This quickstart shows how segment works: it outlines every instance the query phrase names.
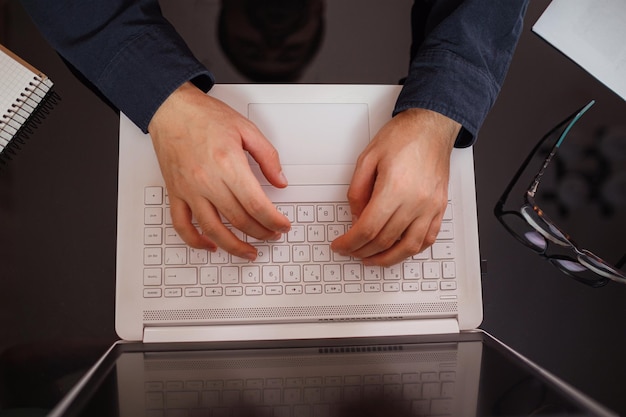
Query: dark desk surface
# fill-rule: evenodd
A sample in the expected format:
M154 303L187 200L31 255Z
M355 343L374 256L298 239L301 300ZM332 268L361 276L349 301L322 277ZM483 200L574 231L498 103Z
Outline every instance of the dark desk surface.
M49 74L63 99L16 159L0 171L0 406L0 410L18 406L48 409L116 337L114 329L114 306L117 134L118 115L76 79L39 35L16 3L0 1L0 41ZM623 101L530 32L530 27L549 2L542 0L531 3L525 30L502 93L483 128L475 152L481 252L488 265L483 283L484 319L482 327L524 355L613 410L626 414L626 399L620 379L626 375L626 286L614 284L593 290L571 280L511 238L494 218L491 209L514 171L533 144L561 118L593 97L599 102L580 127L588 133L604 126L612 129L626 126L623 116L626 106ZM394 83L407 64L402 59L395 67L387 60L366 74L355 73L355 82ZM613 230L625 230L622 218L611 225ZM595 220L595 212L589 215L586 225ZM610 246L624 245L606 238ZM615 210L626 212L623 204Z

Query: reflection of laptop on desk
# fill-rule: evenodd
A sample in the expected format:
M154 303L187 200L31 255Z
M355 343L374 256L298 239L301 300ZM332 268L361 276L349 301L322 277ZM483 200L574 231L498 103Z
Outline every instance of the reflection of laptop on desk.
M310 341L284 341L278 342L194 343L117 343L52 412L50 416L162 417L166 416L207 417L331 417L374 416L379 417L432 416L612 416L610 412L517 355L483 332L465 332L459 334Z
M152 341L191 341L309 338L442 333L453 333L478 327L482 316L476 207L471 149L455 149L451 158L450 199L438 241L424 253L390 268L364 267L358 260L340 257L329 250L330 241L351 226L346 194L357 156L373 136L390 118L400 86L370 85L217 85L210 92L256 123L269 140L277 147L290 185L284 191L266 187L267 193L278 208L292 220L292 230L279 242L254 242L260 255L255 262L244 261L219 250L215 253L190 249L184 245L172 227L163 182L150 139L123 117L120 134L116 328L122 339Z

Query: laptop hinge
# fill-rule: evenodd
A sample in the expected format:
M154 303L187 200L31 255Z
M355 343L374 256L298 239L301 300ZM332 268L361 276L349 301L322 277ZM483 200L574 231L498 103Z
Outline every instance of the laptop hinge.
M273 340L309 339L392 336L460 333L459 326L456 318L448 319L428 319L412 320L352 322L285 323L216 325L206 326L157 326L145 328L143 341L147 343L158 342L185 342Z

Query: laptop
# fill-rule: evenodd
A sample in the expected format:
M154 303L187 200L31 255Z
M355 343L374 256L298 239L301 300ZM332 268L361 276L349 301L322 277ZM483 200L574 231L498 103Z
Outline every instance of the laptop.
M471 149L455 149L452 156L450 200L438 242L442 245L387 269L368 271L356 259L319 258L299 263L295 258L308 241L258 242L260 262L242 262L226 254L199 256L172 237L167 212L167 197L149 138L122 116L120 137L119 200L116 328L122 340L115 343L48 415L57 416L211 416L270 416L275 417L481 415L577 415L614 416L610 411L516 353L482 330L475 329L482 317L476 217ZM291 186L281 191L264 186L279 210L294 211L293 228L323 235L309 245L327 245L330 231L347 222L340 215L356 156L389 118L400 87L395 86L301 85L216 85L210 92L254 121L279 150ZM177 268L195 269L195 279L174 283ZM172 263L171 253L181 254L182 247L189 263ZM278 248L297 246L286 261ZM313 212L313 217L298 218L298 210ZM341 265L327 269L339 276L325 275L324 265ZM247 287L282 287L259 292ZM306 267L319 266L319 278ZM278 274L279 279L264 274L264 268ZM258 270L259 278L249 279L249 272ZM159 265L151 257L161 252Z
M401 86L383 85L303 85L235 84L214 86L209 94L222 100L255 123L278 150L289 187L277 190L268 184L252 160L251 165L270 199L292 222L291 232L275 242L259 242L240 234L258 248L259 257L253 262L233 257L221 249L214 253L187 248L171 225L167 194L150 138L122 115L120 129L116 304L116 329L121 339L148 342L271 340L451 333L477 328L482 319L482 306L476 206L472 148L456 149L452 152L448 205L436 244L424 252L389 268L366 267L357 259L337 256L329 248L331 240L349 229L351 217L346 195L357 157L382 126L389 120Z

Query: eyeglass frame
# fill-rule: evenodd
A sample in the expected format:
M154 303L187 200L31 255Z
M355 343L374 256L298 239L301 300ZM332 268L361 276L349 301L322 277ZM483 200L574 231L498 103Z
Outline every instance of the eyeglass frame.
M544 213L537 205L534 198L543 175L573 125L594 105L596 101L592 100L588 104L573 113L553 128L535 145L510 181L494 208L494 213L499 222L504 226L506 230L525 246L547 260L562 272L578 281L595 288L602 287L612 280L626 285L626 274L617 268L626 262L626 254L614 265L585 249L581 248ZM562 133L558 135L558 139L545 159L540 169L524 194L524 204L517 210L504 210L504 206L512 190L518 183L522 175L545 142L565 126ZM530 240L521 236L503 219L507 215L513 215L520 218L543 238L545 245L542 249L537 245L533 246ZM590 280L576 275L575 271L570 270L557 261L565 261L579 265L598 276L598 280ZM571 250L576 256L552 255L547 254L550 243ZM548 232L535 223L531 222L524 210L531 208L534 215L549 227L552 232L558 232L557 236ZM604 271L600 273L598 265L591 265L596 262L603 267ZM592 259L591 263L587 259Z

